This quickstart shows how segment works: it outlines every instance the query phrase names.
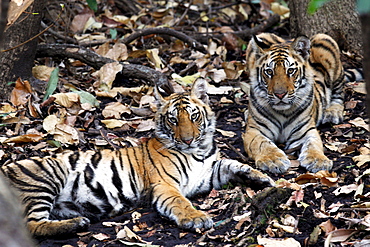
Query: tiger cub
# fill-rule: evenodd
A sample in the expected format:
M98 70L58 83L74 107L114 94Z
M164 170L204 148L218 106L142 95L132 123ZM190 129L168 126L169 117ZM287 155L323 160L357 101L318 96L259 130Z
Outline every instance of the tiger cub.
M287 41L273 34L263 33L251 39L246 52L250 80L249 105L248 110L246 131L243 136L245 149L249 156L254 159L258 168L276 173L284 173L290 166L290 162L286 154L278 148L276 144L284 144L286 150L298 148L300 150L298 158L300 165L312 172L332 169L332 162L324 155L322 141L316 128L319 124L330 122L338 125L343 119L343 99L344 73L340 58L340 52L337 44L330 36L323 34L318 34L309 39L307 37L301 36L292 41Z
M106 149L97 151L69 151L43 158L35 157L4 165L1 169L13 185L18 189L25 208L25 212L28 228L34 236L51 236L67 234L82 230L88 226L89 222L116 215L129 210L145 200L152 204L159 213L175 221L178 226L187 229L212 228L213 220L203 212L195 209L187 198L200 193L207 193L213 188L219 188L232 180L238 182L253 181L264 186L274 186L272 179L247 165L228 159L218 159L218 150L213 136L215 129L215 115L208 105L207 82L203 79L198 79L194 84L190 93L174 94L163 98L156 89L155 94L159 106L156 116L156 127L155 136L137 147L120 149L115 151Z

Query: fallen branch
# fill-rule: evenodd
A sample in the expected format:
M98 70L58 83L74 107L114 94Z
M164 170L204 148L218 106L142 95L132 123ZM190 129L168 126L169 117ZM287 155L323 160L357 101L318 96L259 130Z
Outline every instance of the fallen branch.
M196 40L191 37L190 37L183 33L169 28L148 28L137 31L133 33L124 39L123 38L122 43L126 44L126 45L130 43L136 39L140 37L155 34L159 34L173 36L186 43L191 47L203 53L207 53L207 51L202 44L201 44Z
M36 57L51 57L68 58L72 58L80 61L96 69L100 69L104 65L108 63L115 62L115 60L101 56L89 49L75 45L69 44L42 44L38 45ZM133 78L142 79L152 85L157 85L161 89L167 94L173 93L174 91L172 86L165 75L153 69L146 66L134 64L129 64L121 63L123 67L121 72L123 76Z
M280 22L280 17L277 13L271 16L271 17L261 24L253 28L248 28L242 31L231 32L231 34L233 34L245 41L249 41L251 39L252 35L256 35L266 30L276 24ZM202 43L207 43L209 38L214 38L220 40L224 37L223 33L219 34L212 34L211 36L203 34L199 34L195 36L193 36L193 38Z

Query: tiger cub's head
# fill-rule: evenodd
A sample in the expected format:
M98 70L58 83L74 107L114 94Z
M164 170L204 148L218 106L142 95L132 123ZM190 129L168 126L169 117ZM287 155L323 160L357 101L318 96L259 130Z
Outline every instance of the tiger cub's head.
M191 92L179 93L175 93L167 97L162 97L157 88L155 90L155 94L158 104L158 110L156 114L156 129L155 134L165 144L167 148L177 149L186 152L192 152L200 148L206 148L213 142L213 134L215 130L215 116L208 104L207 83L204 79L199 79L194 82Z
M293 104L297 104L306 97L312 90L313 82L313 78L308 61L310 53L310 41L306 36L301 36L292 41L286 41L279 37L271 34L265 34L260 37L254 36L250 43L248 48L249 52L249 61L251 64L249 70L253 93L259 98L265 99L272 108L276 110L288 110Z

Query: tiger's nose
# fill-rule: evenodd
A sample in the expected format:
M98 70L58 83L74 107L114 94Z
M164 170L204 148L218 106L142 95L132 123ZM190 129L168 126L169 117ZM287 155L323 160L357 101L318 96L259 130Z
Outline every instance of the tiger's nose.
M288 92L284 92L282 93L274 93L276 97L278 97L280 99L284 98L284 97L287 93Z
M194 138L183 138L182 141L187 144L190 145L192 143L193 139Z

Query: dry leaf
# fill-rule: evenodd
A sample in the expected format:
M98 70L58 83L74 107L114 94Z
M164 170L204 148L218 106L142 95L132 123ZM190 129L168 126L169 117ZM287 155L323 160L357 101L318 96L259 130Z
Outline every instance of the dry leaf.
M322 230L327 234L337 229L336 228L331 222L330 219L328 220L324 222L323 222L319 225Z
M223 136L228 137L233 137L237 134L233 131L227 131L220 129L217 128L216 131L222 134Z
M32 68L32 73L34 77L40 80L47 81L49 80L51 72L56 68L54 67L50 67L43 65L39 65L41 66L36 66Z
M120 230L117 234L116 238L119 239L125 239L129 241L141 241L141 238L132 231L126 226L124 226L124 228Z
M283 225L279 223L275 220L272 221L272 226L276 228L282 229L284 231L290 233L294 233L294 228L293 226L289 226Z
M2 143L22 143L37 142L41 141L43 139L43 135L35 134L25 134L27 135L23 135L9 138Z
M51 96L55 98L55 102L60 105L67 108L71 108L74 104L79 104L80 102L80 95L76 93L70 92L68 93L58 93Z
M109 235L101 233L97 233L99 234L94 234L93 237L98 240L101 241L103 241L109 239L110 237Z
M294 239L292 238L278 239L264 238L259 235L258 237L257 235L257 240L258 244L262 245L265 247L281 247L285 246L294 247L301 247L300 243Z
M87 7L81 11L81 12L74 16L70 28L73 33L79 33L83 31L87 21L90 20L88 19L94 15L94 14L92 10Z
M43 123L43 127L49 134L54 135L54 139L61 142L61 143L70 144L78 144L79 142L79 136L78 132L75 128L64 123L63 118L59 119L56 115L50 115L44 119Z
M117 102L113 102L108 104L107 104L105 108L103 109L102 114L104 117L105 118L114 118L119 119L121 115L121 114L125 113L130 114L131 112L130 108L126 105L121 104L123 103Z
M121 127L129 122L124 120L111 119L107 119L105 120L101 120L102 123L106 125L106 127L111 129Z
M337 196L341 194L348 194L352 192L357 190L358 186L359 185L353 184L349 184L351 185L345 185L340 187L333 191L333 194Z
M112 87L113 82L116 78L116 74L122 71L123 66L118 62L114 62L106 64L100 68L101 69L91 74L98 78L98 83L94 83L94 86L99 87L101 90L106 91L110 90Z
M133 96L136 94L138 94L143 91L148 87L146 86L141 86L139 87L128 88L124 87L115 87L110 90L104 91L97 91L95 92L96 96L103 97L108 97L113 98L117 96L117 93L119 93L123 95L124 96Z
M370 154L365 154L363 155L359 155L352 158L355 163L356 161L356 165L361 168L363 166L367 163L370 162Z
M141 121L141 123L136 127L136 131L138 132L142 132L151 130L155 128L155 122L151 119L146 120Z
M24 81L19 78L16 82L15 85L15 86L11 93L11 100L10 98L11 103L15 106L25 105L28 101L28 98L32 96L31 95L32 91L31 86L27 80Z
M352 120L348 121L350 123L356 127L363 128L368 131L369 131L369 124L365 123L364 119L363 119L359 117L356 118Z
M8 12L7 23L7 27L8 27L14 23L19 17L34 1L32 0L13 0L9 2L9 8L7 14Z
M338 242L342 242L346 240L355 233L357 232L357 230L351 229L338 229L329 233L327 238L325 242L325 244L327 240L329 243ZM326 246L328 246L327 244Z
M148 49L146 52L146 54L149 60L153 63L155 68L161 69L165 68L165 66L162 62L160 57L159 56L159 51L156 47L155 49Z
M278 180L275 183L277 188L290 188L294 190L300 190L302 189L300 185L296 183L292 183L282 178Z
M127 59L128 57L128 53L126 45L122 43L115 43L111 50L110 48L105 55L104 53L104 57L110 58L117 61L122 61Z

